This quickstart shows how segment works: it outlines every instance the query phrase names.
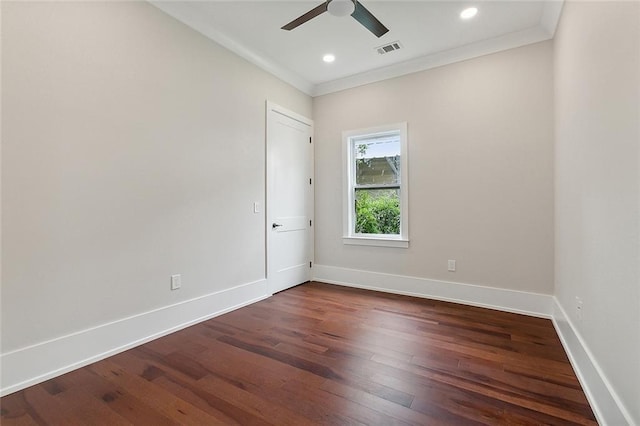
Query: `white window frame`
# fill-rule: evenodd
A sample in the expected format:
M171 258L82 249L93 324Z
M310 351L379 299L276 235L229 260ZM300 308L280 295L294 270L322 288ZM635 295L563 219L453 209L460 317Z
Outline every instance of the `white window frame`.
M369 128L345 131L342 133L343 143L343 244L356 245L405 248L409 248L408 191L408 171L407 122L392 124ZM355 204L354 200L355 172L355 162L353 144L354 139L369 136L376 136L388 133L396 133L400 133L400 144L401 150L400 157L400 206L401 216L400 235L378 234L355 234Z

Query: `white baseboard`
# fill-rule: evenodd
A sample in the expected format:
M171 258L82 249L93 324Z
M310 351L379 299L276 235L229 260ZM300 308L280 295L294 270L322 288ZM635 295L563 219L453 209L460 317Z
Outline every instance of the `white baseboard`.
M554 296L553 322L560 339L599 423L604 426L609 425L613 426L634 425L630 413L626 409L596 361L593 355L561 305Z
M263 279L167 306L118 320L30 346L1 354L0 363L2 370L0 385L0 395L6 395L97 361L189 326L269 297L266 280Z
M2 373L0 384L0 396L6 395L108 357L170 333L269 297L266 280L259 280L129 317L6 353L0 355ZM451 282L349 269L315 264L313 270L314 280L339 285L440 300L552 319L553 323L600 425L633 425L631 417L603 373L584 341L555 297L548 295Z
M551 318L553 311L553 297L549 295L460 283L397 275L343 268L316 264L313 269L314 280L339 285L446 301L545 318Z

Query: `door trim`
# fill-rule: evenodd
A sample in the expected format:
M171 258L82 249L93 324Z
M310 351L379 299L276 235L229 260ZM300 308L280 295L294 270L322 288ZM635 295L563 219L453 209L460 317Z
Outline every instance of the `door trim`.
M265 235L265 275L267 282L267 292L273 295L273 286L270 280L270 267L269 262L271 237L270 226L272 218L270 208L270 193L272 192L271 183L269 177L269 128L273 113L285 116L310 127L311 142L312 146L310 151L309 166L312 181L310 190L311 194L308 207L308 216L312 222L309 232L309 250L311 265L308 276L310 280L313 275L312 270L315 259L314 247L315 235L315 207L314 203L315 193L315 180L314 157L315 151L314 142L314 125L313 120L281 106L268 100L266 102L265 115L265 221L264 225Z

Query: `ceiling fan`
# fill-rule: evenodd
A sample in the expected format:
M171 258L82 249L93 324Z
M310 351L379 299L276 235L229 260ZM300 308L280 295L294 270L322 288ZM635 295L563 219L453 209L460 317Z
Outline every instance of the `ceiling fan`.
M326 1L280 28L289 31L312 19L325 12L329 12L332 16L343 16L350 15L361 24L379 38L389 31L382 23L357 0L326 0Z

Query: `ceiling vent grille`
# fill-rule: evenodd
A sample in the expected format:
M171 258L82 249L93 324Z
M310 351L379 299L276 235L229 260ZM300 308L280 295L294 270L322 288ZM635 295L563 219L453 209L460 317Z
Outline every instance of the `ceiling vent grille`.
M398 50L402 48L402 46L399 41L395 41L386 45L380 46L375 48L375 49L378 53L382 55L385 54Z

